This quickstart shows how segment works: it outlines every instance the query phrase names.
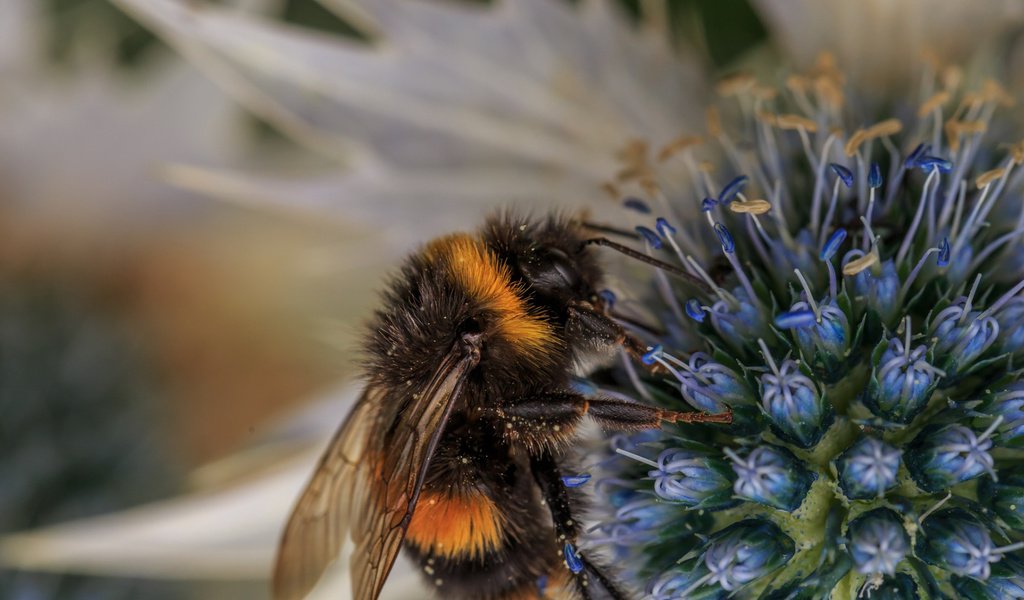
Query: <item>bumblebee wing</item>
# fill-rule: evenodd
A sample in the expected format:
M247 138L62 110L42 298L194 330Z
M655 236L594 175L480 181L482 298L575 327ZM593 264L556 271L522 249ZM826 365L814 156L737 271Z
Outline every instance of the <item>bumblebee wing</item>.
M378 387L369 387L325 452L311 481L297 503L281 540L273 584L275 597L279 600L300 600L316 584L327 565L335 559L347 532L356 546L350 562L354 600L376 600L398 553L422 486L429 462L468 374L480 359L477 352L456 346L441 362L427 384L395 390Z

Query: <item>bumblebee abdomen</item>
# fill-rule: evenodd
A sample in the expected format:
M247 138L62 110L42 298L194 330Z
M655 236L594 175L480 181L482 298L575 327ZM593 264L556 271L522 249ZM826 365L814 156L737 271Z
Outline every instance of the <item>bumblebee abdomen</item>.
M503 517L497 503L485 494L478 492L461 492L451 493L423 492L420 497L406 533L406 542L422 552L452 559L479 559L498 550L505 541Z

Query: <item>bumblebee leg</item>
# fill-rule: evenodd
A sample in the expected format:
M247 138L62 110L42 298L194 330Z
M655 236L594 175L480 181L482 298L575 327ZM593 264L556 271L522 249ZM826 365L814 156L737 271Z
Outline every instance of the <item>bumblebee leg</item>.
M597 582L613 600L628 600L628 596L620 590L618 586L583 554L575 547L579 533L579 522L574 515L567 487L562 483L560 469L551 453L545 451L539 455L531 458L531 467L534 477L540 488L544 499L551 513L559 547L576 551L577 569L571 568L572 561L566 556L566 567L574 571L578 591L585 600L591 600L592 582Z
M682 413L653 407L638 403L597 397L591 398L567 391L535 395L528 399L514 401L497 409L492 409L496 416L505 420L508 426L505 430L508 437L529 443L533 442L541 444L554 438L562 438L570 435L583 416L588 414L594 418L602 428L610 430L635 431L658 428L665 422L696 422L729 423L732 419L731 412L716 414L693 412Z
M568 307L569 319L566 329L569 334L583 341L623 347L634 359L641 362L647 370L653 373L660 372L664 368L656 363L651 365L643 364L641 360L648 348L646 344L628 332L616 321L587 302L575 302Z
M602 398L593 398L588 401L588 413L605 429L632 431L657 428L664 422L709 423L732 423L732 411L715 414L696 412L679 412L655 408L642 404Z

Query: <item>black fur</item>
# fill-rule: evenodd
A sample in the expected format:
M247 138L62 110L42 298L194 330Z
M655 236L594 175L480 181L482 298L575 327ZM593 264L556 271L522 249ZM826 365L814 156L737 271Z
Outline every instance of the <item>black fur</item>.
M365 367L371 384L393 387L414 385L429 380L442 359L466 331L484 334L480 363L473 371L429 466L423 493L473 489L484 493L501 508L504 519L504 545L479 559L447 559L406 545L442 598L502 599L535 587L538 579L565 567L560 556L561 547L546 496L538 485L535 460L542 455L559 460L587 406L584 400L568 391L573 364L596 346L614 344L621 331L601 310L595 293L603 277L593 248L582 245L583 231L561 216L535 220L507 213L488 220L479 236L495 255L509 267L515 282L523 286L526 302L552 324L555 334L549 354L527 359L510 344L490 337L494 316L451 281L444 270L421 253L410 257L383 297L382 307L374 316L366 342L368 357ZM528 415L511 417L504 409L544 395L568 398L549 407L560 415L545 413L545 403ZM573 515L574 507L559 507L559 516ZM558 531L576 538L577 527ZM530 435L516 436L518 428L530 429ZM557 480L557 473L546 472L543 476ZM552 431L538 440L537 431ZM554 431L550 418L562 424ZM616 427L614 419L602 424Z

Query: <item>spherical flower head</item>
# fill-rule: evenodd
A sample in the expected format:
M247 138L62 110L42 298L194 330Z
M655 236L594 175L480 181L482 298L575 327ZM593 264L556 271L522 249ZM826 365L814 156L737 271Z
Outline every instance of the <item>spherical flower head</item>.
M910 539L899 516L890 509L880 508L868 512L851 521L848 530L848 547L858 573L866 575L895 575L897 566L906 556L910 550Z
M737 503L732 497L733 482L735 475L727 461L704 452L677 448L664 450L658 458L659 469L649 471L649 476L655 480L654 490L658 497L692 508L703 508L708 509L725 507Z
M786 511L796 510L802 503L817 476L802 466L801 462L788 450L782 447L765 445L755 448L744 457L731 450L727 450L726 454L732 459L732 467L736 474L733 490L738 497Z
M809 448L818 442L830 423L831 413L823 395L814 380L801 372L796 362L789 360L784 360L780 367L762 375L760 379L761 385L762 409L774 428L783 438L803 448Z
M909 341L897 336L890 339L884 351L876 354L877 358L873 362L873 373L865 403L872 412L889 421L902 424L910 423L926 406L938 381L943 373L927 362L928 348L922 344L910 349Z
M885 493L896 485L902 452L898 449L876 438L864 437L849 448L836 460L836 467L839 477L839 484L845 496L850 499L862 499L881 498Z
M962 509L954 508L940 510L929 516L922 525L916 541L915 554L927 563L948 571L959 576L983 580L989 578L992 564L1000 560L1001 556L992 540L989 532L981 520Z
M649 302L664 321L647 343L663 344L686 404L709 413L731 408L734 422L728 426L688 423L665 428L659 450L668 449L650 469L632 468L633 488L687 513L707 517L706 529L667 533L629 554L647 569L637 588L654 583L662 597L697 597L701 594L783 600L811 600L839 596L910 599L966 585L964 578L1011 596L1015 580L979 579L1004 551L970 537L943 535L940 499L956 508L973 507L1010 540L1024 539L1024 481L1016 452L1024 443L1024 377L1018 369L1024 343L1024 261L1024 207L1014 200L1024 194L1024 144L999 147L992 117L1005 95L995 82L975 91L930 80L922 103L896 101L902 119L860 114L862 89L854 102L845 102L838 66L824 58L809 75L795 75L769 90L758 77L740 76L722 84L723 103L709 113L707 154L688 137L685 151L658 152L658 162L644 160L634 146L632 169L645 174L642 181L622 183L629 193L648 194L666 209L693 216L657 230L665 239L657 259L676 263L678 279L669 290L660 275ZM772 577L748 581L721 576L735 562L699 545L752 514L774 523L810 554ZM680 407L666 398L664 374L624 369L618 391ZM721 473L715 448L722 448L732 473ZM959 554L991 557L972 563ZM673 539L685 552L666 551ZM725 502L725 481L731 482L731 500ZM660 217L654 208L641 227ZM687 362L669 359L670 354L691 356ZM965 551L948 550L959 539Z
M952 486L975 478L985 474L994 474L994 460L990 453L992 447L991 430L979 435L966 426L954 424L943 426L931 425L922 429L911 444L905 455L905 461L911 477L922 490L934 493L948 490Z
M714 361L707 353L697 352L691 355L688 370L682 374L685 380L681 384L681 393L691 406L709 413L717 414L731 408L756 405L756 399L752 390L745 380L729 367Z

